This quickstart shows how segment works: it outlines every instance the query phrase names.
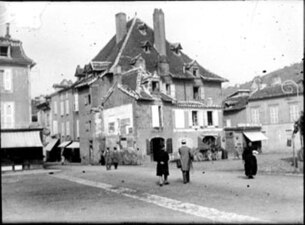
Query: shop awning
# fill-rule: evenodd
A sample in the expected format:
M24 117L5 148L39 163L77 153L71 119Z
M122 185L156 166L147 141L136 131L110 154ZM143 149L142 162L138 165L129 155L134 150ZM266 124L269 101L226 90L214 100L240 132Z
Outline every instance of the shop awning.
M66 147L67 148L79 148L80 147L79 142L72 142L71 144Z
M47 146L45 148L46 151L51 151L54 147L58 141L60 139L51 139Z
M14 132L1 132L1 148L14 148L33 147L41 147L43 146L40 138L40 132L38 131L18 131Z
M255 131L257 132L243 132L244 134L249 140L254 142L255 141L267 140L268 138L261 132Z
M63 142L57 147L62 148L63 148L70 144L72 141L66 141L64 142Z

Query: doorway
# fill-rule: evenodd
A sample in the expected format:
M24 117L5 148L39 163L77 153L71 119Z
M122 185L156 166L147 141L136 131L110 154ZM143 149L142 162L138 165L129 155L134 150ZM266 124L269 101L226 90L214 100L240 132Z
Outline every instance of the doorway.
M161 150L161 146L165 144L164 139L165 138L157 137L156 138L152 138L150 143L151 147L151 160L153 161L157 161L159 154Z

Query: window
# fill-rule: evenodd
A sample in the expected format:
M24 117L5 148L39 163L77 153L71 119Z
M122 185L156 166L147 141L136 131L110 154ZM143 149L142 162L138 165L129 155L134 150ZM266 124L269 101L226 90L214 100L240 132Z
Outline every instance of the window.
M58 121L55 121L54 119L53 124L53 134L57 134L58 132Z
M251 122L254 124L258 124L260 123L259 116L259 108L252 108L251 111Z
M61 103L61 116L65 115L64 114L64 102L63 101L59 102Z
M207 123L208 121L208 126L213 126L213 112L211 111L207 111L207 121L208 119Z
M0 46L0 56L8 57L9 47L10 46Z
M193 75L196 76L198 75L198 68L193 68Z
M54 110L54 114L57 114L57 102L55 101L53 102Z
M278 123L278 106L271 106L270 109L270 123L274 124L277 123Z
M70 125L69 121L66 121L66 135L70 135Z
M79 110L78 98L78 94L77 91L74 95L74 110L77 111Z
M113 134L115 131L115 123L113 122L109 123L108 124L108 132L109 134Z
M120 126L120 131L121 135L124 135L129 133L128 129L130 128L130 118L125 118L120 120L120 124L119 128Z
M166 93L167 95L171 95L171 93L170 84L166 84Z
M2 71L3 75L3 81L4 87L4 91L12 91L12 82L13 80L12 73L11 69L4 69L6 70Z
M89 104L90 106L91 102L91 97L89 93L88 95L84 96L85 98L85 105L88 105Z
M200 98L199 93L199 87L193 87L193 99L198 100Z
M159 91L159 82L155 81L153 81L152 84L152 93L160 92Z
M198 126L198 112L196 111L192 111L192 125L194 126Z
M76 135L78 139L80 137L79 132L79 119L77 119L76 122Z
M88 103L90 106L91 102L91 96L92 95L88 94Z
M63 121L61 124L61 135L64 136L65 134L65 125Z
M290 105L289 106L290 122L296 122L294 121L298 120L299 116L299 108L297 104L292 104Z
M157 128L162 127L162 110L161 106L155 105L153 105L152 108L152 127Z
M66 114L69 114L69 101L70 100L66 99Z
M3 112L3 123L2 128L14 128L15 124L15 111L14 102L3 102L1 106L1 116ZM2 108L3 106L3 110L2 112Z

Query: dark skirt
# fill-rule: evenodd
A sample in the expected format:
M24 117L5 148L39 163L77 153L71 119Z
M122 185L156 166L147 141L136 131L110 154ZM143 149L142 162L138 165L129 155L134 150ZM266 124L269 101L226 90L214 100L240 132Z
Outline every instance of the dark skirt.
M168 176L169 174L168 163L163 164L157 163L157 169L156 174L157 176L161 176L163 175Z
M249 155L245 157L245 163L244 168L245 166L245 175L247 176L251 176L256 175L257 171L257 161L255 156L253 155Z

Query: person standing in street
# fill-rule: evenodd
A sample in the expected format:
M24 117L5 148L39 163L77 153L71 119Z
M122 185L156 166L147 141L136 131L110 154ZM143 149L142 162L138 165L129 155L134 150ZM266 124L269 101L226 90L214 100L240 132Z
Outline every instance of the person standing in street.
M106 169L109 170L111 169L112 160L111 153L109 147L107 147L105 153L105 159Z
M181 167L183 178L183 183L185 184L190 182L190 171L192 160L192 155L191 150L190 148L186 146L186 141L184 138L181 143L182 143L182 147L180 147L178 151L180 156L181 163Z
M158 156L157 161L157 169L156 173L158 177L159 175L159 185L161 186L169 184L168 180L167 180L169 173L169 169L168 165L169 157L168 153L166 150L164 145L162 145L161 148L161 150Z
M244 159L244 163L245 175L248 176L249 179L253 179L254 177L252 176L256 175L257 171L257 161L255 155L253 155L253 153L255 154L259 153L253 149L252 142L249 142L247 147L244 150L242 156L243 161Z
M118 167L120 156L119 157L119 152L118 152L116 147L114 147L114 150L112 156L112 163L114 164L114 168L117 169Z

